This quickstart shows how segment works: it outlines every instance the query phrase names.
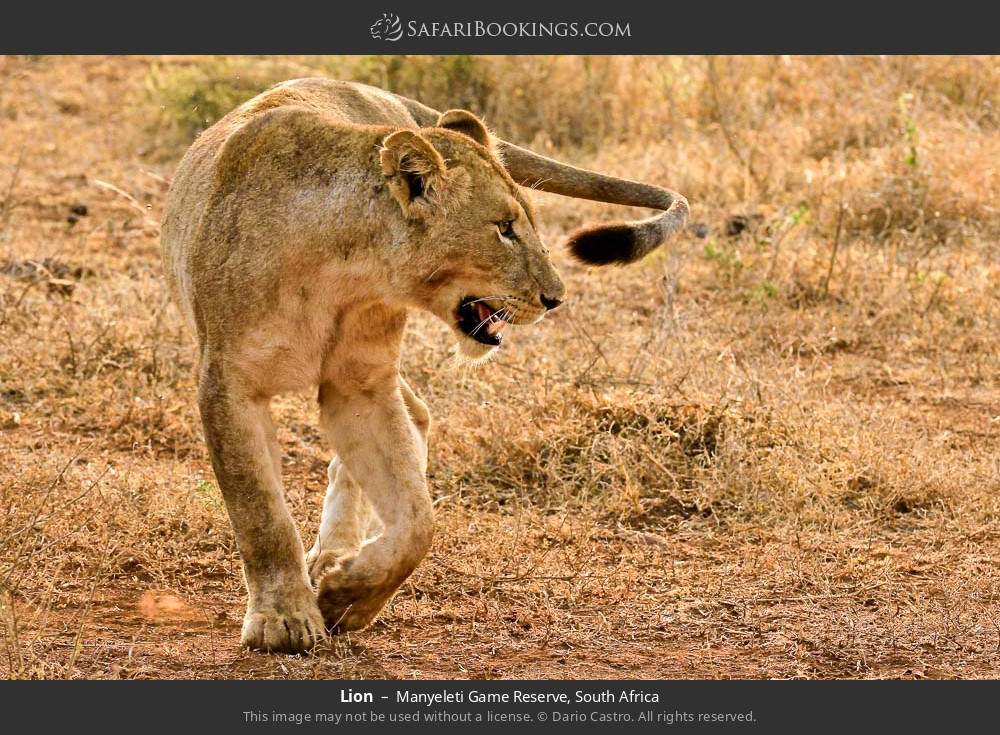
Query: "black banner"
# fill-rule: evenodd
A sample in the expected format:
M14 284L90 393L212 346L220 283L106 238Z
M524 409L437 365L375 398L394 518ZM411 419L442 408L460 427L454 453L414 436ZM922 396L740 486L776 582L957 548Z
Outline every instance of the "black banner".
M373 681L284 682L278 681L160 682L11 682L0 686L3 723L7 732L93 730L104 733L130 733L322 731L352 732L426 730L504 732L516 729L520 732L702 732L719 730L774 733L831 732L977 732L993 729L1000 682L880 682L730 681L708 682L431 681L413 682Z
M65 8L43 2L7 7L0 25L0 53L161 53L444 54L467 53L508 54L560 53L569 54L782 53L996 53L1000 45L994 6L987 3L953 2L942 5L860 2L853 0L831 3L721 1L696 3L606 2L544 3L509 0L494 4L436 0L418 3L385 0L376 4L286 0L279 3L102 3Z

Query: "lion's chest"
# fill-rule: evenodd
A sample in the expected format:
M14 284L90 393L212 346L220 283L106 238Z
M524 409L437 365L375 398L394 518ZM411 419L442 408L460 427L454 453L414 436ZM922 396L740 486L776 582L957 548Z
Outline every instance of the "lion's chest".
M362 291L326 283L311 289L300 288L282 294L276 308L251 328L246 329L235 351L234 358L249 383L264 396L303 390L329 381L347 390L367 390L373 382L379 382L395 373L406 316L405 311L376 301Z

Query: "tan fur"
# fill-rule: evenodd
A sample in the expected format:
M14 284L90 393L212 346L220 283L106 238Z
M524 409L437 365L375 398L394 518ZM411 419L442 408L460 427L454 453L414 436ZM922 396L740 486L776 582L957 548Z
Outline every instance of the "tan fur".
M498 158L485 126L469 112L451 110L442 115L413 101L362 85L308 78L284 83L239 107L202 134L183 158L170 188L162 231L163 258L171 291L196 331L200 352L199 403L209 451L242 556L249 597L242 638L249 648L303 652L332 631L354 630L367 625L426 553L433 535L431 502L425 479L429 412L398 373L401 341L409 308L427 309L452 326L464 356L480 360L494 349L471 339L456 326L457 305L466 296L496 297L518 325L536 322L565 291L535 230L531 207ZM274 394L317 386L323 432L335 451L320 531L307 563L302 544L283 497L280 454L268 408ZM516 242L500 237L497 222L514 220Z

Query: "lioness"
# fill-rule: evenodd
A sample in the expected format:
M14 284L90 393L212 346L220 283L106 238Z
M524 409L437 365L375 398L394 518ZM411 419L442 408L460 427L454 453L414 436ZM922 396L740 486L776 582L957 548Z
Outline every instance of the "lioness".
M200 349L199 406L213 467L233 525L249 595L241 642L252 649L305 652L328 634L366 627L427 552L433 533L432 505L425 479L429 410L399 374L400 346L409 308L429 310L452 328L464 356L482 360L501 344L507 324L534 324L564 299L564 288L535 229L535 215L519 184L571 196L665 210L649 220L587 228L574 234L569 245L580 260L597 264L635 261L684 226L687 200L667 190L576 169L493 138L478 118L462 109L440 113L414 101L365 85L315 78L284 82L240 106L203 133L185 154L170 187L162 229L163 256L170 290L196 332ZM280 453L269 411L269 400L278 393L317 386L322 428L334 451L318 537L307 556L282 494Z

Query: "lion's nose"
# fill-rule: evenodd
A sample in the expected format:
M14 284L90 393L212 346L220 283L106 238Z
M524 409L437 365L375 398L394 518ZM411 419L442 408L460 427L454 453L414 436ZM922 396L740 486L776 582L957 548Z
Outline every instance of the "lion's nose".
M540 298L542 305L548 310L554 309L564 302L559 298L552 298L542 294Z

